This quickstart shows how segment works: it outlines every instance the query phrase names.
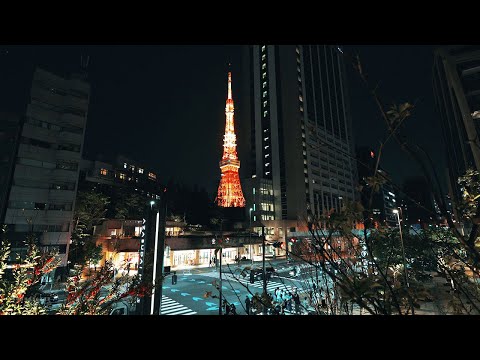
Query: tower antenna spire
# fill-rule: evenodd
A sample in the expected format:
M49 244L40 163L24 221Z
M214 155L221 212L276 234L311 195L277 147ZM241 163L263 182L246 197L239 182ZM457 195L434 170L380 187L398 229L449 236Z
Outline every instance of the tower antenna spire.
M233 101L232 97L231 82L231 65L229 62L228 82L228 95L227 99ZM233 107L233 102L232 105Z
M239 173L240 162L238 159L236 148L236 136L234 126L234 104L232 96L230 63L229 62L228 81L228 95L225 108L226 122L224 138L224 150L222 158L219 164L221 171L221 179L218 190L216 201L219 207L245 207L245 199L241 187Z

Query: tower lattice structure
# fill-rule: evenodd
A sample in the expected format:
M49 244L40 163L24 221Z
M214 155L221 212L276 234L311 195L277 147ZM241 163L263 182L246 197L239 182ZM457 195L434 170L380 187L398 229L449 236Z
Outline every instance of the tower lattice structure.
M228 74L228 94L225 111L226 117L226 123L223 146L224 150L222 158L219 164L221 171L221 177L216 200L219 207L245 207L245 199L242 192L239 174L240 162L238 159L236 147L236 138L234 126L234 103L232 98L231 81L231 71Z

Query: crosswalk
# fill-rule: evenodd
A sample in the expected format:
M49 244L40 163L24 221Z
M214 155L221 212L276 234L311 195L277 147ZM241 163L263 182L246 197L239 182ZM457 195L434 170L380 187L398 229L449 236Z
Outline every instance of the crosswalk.
M161 315L193 315L198 313L185 306L168 297L162 294Z
M225 280L231 280L239 282L245 285L250 287L251 286L258 288L263 289L263 280L259 280L255 281L252 285L249 280L241 278L242 277L232 275L227 273L228 274L223 274L222 277ZM273 293L277 287L279 290L284 290L288 291L293 292L294 288L293 286L288 285L281 283L273 281L268 281L267 284L267 292L269 292Z

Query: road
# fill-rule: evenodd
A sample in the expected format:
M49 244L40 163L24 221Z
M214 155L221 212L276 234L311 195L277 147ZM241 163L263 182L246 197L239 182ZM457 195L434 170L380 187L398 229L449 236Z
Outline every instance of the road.
M217 315L219 311L219 298L205 298L204 293L210 292L214 295L218 295L218 290L214 287L213 282L219 283L219 272L213 268L205 268L201 269L193 269L188 272L181 271L177 273L177 284L172 285L171 276L167 276L162 287L162 315L181 315L185 314L208 315ZM245 315L245 300L247 295L251 298L254 293L262 294L263 289L263 280L257 280L251 285L248 274L244 279L239 273L249 263L238 266L222 267L222 292L227 301L234 304L239 315ZM301 295L305 287L303 280L291 277L288 272L292 267L286 264L284 260L271 261L268 266L274 266L278 273L267 282L267 291L273 293L276 288L292 291L295 286Z

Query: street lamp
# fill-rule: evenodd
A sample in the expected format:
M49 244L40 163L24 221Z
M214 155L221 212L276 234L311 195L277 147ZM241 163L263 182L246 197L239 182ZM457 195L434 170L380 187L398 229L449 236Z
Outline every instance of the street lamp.
M251 226L251 215L253 208L250 208L249 211L249 249L250 253L251 263L253 266L253 257L252 250L251 237L251 233L252 229Z
M263 291L265 295L265 299L267 295L267 282L266 277L265 256L265 229L264 231L265 226L263 223L258 220L254 222L254 226L257 227L261 227L262 229L262 266L263 272L262 270L263 276ZM264 305L263 314L267 316L267 309L266 305Z
M392 212L396 215L398 223L400 236L402 251L403 260L404 270L405 281L408 288L409 288L409 283L408 279L406 261L404 247L402 232L400 220L399 211L396 209L395 208ZM399 208L400 210L401 212L401 208Z

